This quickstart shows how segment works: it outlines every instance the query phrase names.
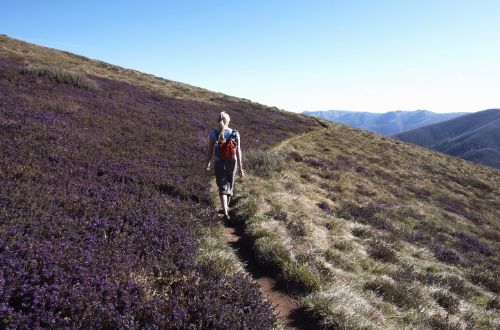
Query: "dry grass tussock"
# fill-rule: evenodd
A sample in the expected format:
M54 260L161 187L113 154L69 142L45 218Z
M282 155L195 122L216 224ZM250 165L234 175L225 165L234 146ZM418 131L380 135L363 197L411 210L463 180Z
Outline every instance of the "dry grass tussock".
M30 64L24 69L23 73L38 76L46 76L52 81L59 83L63 83L74 86L84 88L90 90L94 90L98 88L98 85L93 81L85 76L84 74L72 72L68 70L40 65L34 64Z
M384 315L358 293L356 289L346 284L338 284L328 290L312 294L307 296L303 299L303 303L306 309L321 318L324 325L328 327L332 327L340 329L395 329L394 325L388 320L385 319Z
M246 158L264 167L276 160L280 165L262 175L263 170L252 171L239 187L236 211L245 221L247 235L254 239L254 248L262 261L276 268L281 279L293 289L303 295L303 308L321 319L325 327L345 329L409 328L436 329L496 328L500 327L500 314L497 300L499 280L500 226L500 175L498 171L373 134L331 123L330 128L295 137L269 151L259 150L257 157ZM297 269L292 279L286 275Z
M199 241L198 260L201 265L207 269L216 269L226 275L232 275L238 272L244 273L245 271L243 266L232 248L228 246L224 238L221 234L223 231L222 225L208 228L200 236Z

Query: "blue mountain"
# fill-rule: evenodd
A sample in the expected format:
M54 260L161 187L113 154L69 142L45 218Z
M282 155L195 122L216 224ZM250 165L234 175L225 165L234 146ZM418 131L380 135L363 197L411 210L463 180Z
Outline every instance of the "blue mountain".
M464 115L466 113L436 113L426 110L404 111L399 110L382 113L360 112L337 110L330 110L326 111L305 111L303 114L325 119L335 122L366 130L374 132L386 136L400 133L417 128L451 119Z

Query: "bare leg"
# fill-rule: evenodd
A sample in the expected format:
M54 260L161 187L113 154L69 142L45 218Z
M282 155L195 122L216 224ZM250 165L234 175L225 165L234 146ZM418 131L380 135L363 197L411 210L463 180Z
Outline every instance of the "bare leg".
M228 216L228 196L224 194L222 194L221 193L220 198L224 213L225 216Z

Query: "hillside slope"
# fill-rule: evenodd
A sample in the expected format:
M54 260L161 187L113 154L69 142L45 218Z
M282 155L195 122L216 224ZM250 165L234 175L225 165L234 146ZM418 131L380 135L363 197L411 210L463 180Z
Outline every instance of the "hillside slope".
M276 323L270 304L262 299L257 287L242 273L221 271L215 264L199 262L199 238L216 225L210 199L209 183L213 176L203 169L207 131L216 125L214 119L221 110L231 113L233 126L241 132L243 148L273 145L284 139L316 128L317 124L313 119L267 108L250 102L225 98L212 102L203 97L197 102L198 93L177 95L178 85L123 69L108 76L118 80L105 78L115 67L69 54L35 46L2 37L0 66L0 328L140 328L153 325L163 328L240 328L250 324L257 328L270 328ZM81 75L84 70L101 70L97 76ZM64 71L57 65L64 63L80 72ZM11 44L18 46L12 53ZM173 90L163 88L172 85Z
M423 127L400 134L394 136L398 139L413 143L454 156L500 169L500 109L490 109L471 114L436 124Z
M392 111L385 113L355 112L351 111L330 110L326 111L305 111L304 114L329 120L338 123L343 124L377 133L383 135L392 135L400 133L419 127L447 120L464 115L464 113L434 113L430 111L423 110L407 111Z
M253 248L263 267L272 269L285 286L302 296L302 307L329 329L497 329L500 325L500 197L500 171L375 134L332 123L328 129L314 131L285 141L268 153L254 152L247 153L247 167L252 170L239 191L236 213L244 222L244 231L253 244Z
M259 105L248 100L225 95L221 93L211 91L201 88L151 75L134 70L124 68L97 60L63 51L36 45L12 38L5 35L0 35L0 58L6 58L25 63L35 63L69 70L73 72L129 83L168 96L187 100L217 104L221 101L228 101L239 103Z

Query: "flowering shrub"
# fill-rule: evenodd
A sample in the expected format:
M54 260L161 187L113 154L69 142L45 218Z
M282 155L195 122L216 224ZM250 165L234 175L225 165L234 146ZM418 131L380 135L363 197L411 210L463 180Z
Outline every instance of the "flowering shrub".
M494 250L484 243L480 241L477 237L469 233L462 232L458 232L453 235L457 238L456 245L466 251L475 252L482 254L484 256L493 256L496 254Z
M328 213L332 212L332 210L330 206L326 201L321 201L323 202L318 203L318 207L322 209L324 211Z
M441 261L449 263L454 264L460 265L462 262L460 255L454 250L448 248L444 245L436 242L430 245L431 250L433 251L436 258Z
M323 167L325 166L324 161L318 160L320 159L312 158L308 158L307 160L306 158L306 163L313 167Z
M227 110L241 133L243 149L264 143L272 144L295 133L303 132L314 123L299 117L253 105L220 100L219 105L168 98L125 83L92 77L99 89L89 89L54 80L44 74L29 74L20 63L0 59L0 328L62 328L197 328L270 328L275 321L268 303L262 300L256 286L241 275L230 276L209 274L196 262L197 239L202 227L214 225L214 218L209 203L209 174L202 172L208 128L215 125L216 113ZM253 118L263 110L273 127L261 127Z

